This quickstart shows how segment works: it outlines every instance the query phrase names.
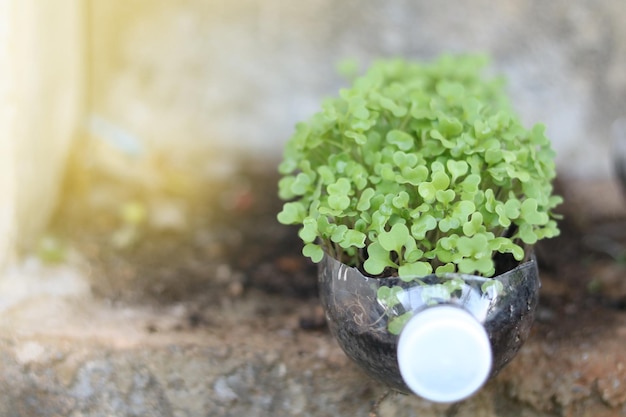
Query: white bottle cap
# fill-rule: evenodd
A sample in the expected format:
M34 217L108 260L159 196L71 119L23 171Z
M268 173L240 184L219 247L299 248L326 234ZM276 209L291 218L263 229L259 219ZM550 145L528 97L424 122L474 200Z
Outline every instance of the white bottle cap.
M480 389L489 377L492 364L492 350L486 330L470 313L460 308L448 305L442 305L424 309L410 319L401 332L397 349L397 355L400 372L407 386L417 395L431 401L446 403L459 401L468 397Z

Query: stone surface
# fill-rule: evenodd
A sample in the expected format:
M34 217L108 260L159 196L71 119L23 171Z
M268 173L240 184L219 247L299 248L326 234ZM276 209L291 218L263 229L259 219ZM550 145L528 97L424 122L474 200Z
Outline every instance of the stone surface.
M544 122L556 149L559 169L566 176L607 179L613 174L610 148L612 122L625 116L626 100L626 28L622 23L626 17L626 3L620 0L531 2L518 0L496 3L483 0L440 2L402 0L394 2L313 0L303 4L270 0L159 2L117 0L91 3L93 111L129 133L148 150L160 150L170 157L204 147L262 154L276 160L295 123L318 110L323 97L334 94L347 83L335 73L336 63L345 58L357 58L363 70L373 59L398 56L427 60L443 52L487 52L493 56L495 70L508 77L513 101L527 123Z
M110 238L124 222L111 202L123 202L125 194L135 195L127 182L112 183L109 177L92 176L90 187L79 187L67 197L51 230L66 255L61 263L50 263L56 258L31 256L0 278L0 415L12 417L69 416L333 416L367 416L373 404L386 390L348 360L324 326L315 287L315 268L303 259L294 229L276 225L275 175L265 170L234 172L227 183L211 185L212 199L187 198L186 227L171 229L147 221L136 226L136 240L128 246L115 246ZM477 395L457 405L434 405L412 396L392 395L380 404L379 416L618 417L626 414L626 297L622 287L626 269L621 257L626 249L626 216L579 224L567 213L578 206L567 206L562 236L537 247L543 283L540 306L531 336L516 358ZM162 201L155 190L142 196L151 201ZM607 251L604 245L594 244L593 236L619 251Z
M189 320L190 312L199 309L193 302L161 307L113 307L85 295L83 300L37 297L36 302L24 303L2 312L0 323L0 369L0 414L4 416L241 416L306 416L367 415L372 402L385 390L350 363L328 332L301 330L297 320L316 300L300 301L250 290L243 296L229 301L228 309L218 303L202 306L203 325L193 327ZM434 405L409 396L391 396L380 407L380 416L448 416L452 415L511 416L621 416L626 410L626 359L623 347L626 342L626 313L595 311L588 319L580 320L587 311L577 310L562 316L557 312L543 312L531 338L509 367L476 396L456 406Z

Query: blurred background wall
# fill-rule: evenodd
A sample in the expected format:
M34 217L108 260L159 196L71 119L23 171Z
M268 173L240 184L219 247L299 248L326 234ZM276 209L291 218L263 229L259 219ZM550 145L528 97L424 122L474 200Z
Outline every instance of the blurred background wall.
M316 111L322 98L335 93L345 82L336 74L336 63L349 57L358 60L363 71L372 60L381 57L432 58L443 52L486 52L492 55L494 69L508 77L512 99L526 123L545 122L557 153L559 173L568 180L611 178L610 124L626 114L626 4L623 0L554 0L549 2L522 0L495 2L484 0L454 0L443 2L404 0L320 0L300 1L268 0L58 0L54 5L34 0L0 0L0 46L1 58L0 111L2 115L0 181L3 200L0 215L0 255L10 252L15 243L39 231L52 210L68 152L83 163L68 174L80 178L84 166L99 166L125 179L158 177L163 166L191 167L207 175L227 175L237 156L248 155L271 166L279 160L282 146L291 134L294 123Z
M86 44L84 34L85 11L81 0L60 0L53 3L34 0L0 0L0 266L15 256L16 249L26 244L44 227L56 203L71 145L77 139L84 116L86 68L84 62Z
M172 148L223 147L274 159L278 158L295 122L316 111L322 97L335 93L344 83L336 74L336 63L345 58L356 58L364 69L374 58L395 56L427 60L443 52L489 52L493 57L495 70L506 74L515 105L528 123L545 122L557 152L561 175L577 177L609 177L609 126L617 118L626 114L626 2L619 0L557 0L548 2L521 0L497 2L482 0L437 2L406 0L383 1L367 0L314 0L303 2L275 0L91 1L90 22L93 111L136 135L142 141L155 146Z

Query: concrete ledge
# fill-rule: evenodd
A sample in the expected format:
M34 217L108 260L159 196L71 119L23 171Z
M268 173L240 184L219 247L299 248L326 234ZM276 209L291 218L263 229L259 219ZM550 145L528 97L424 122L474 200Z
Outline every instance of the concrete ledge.
M230 302L227 310L216 304L198 309L198 305L182 304L162 308L109 306L88 297L81 300L41 296L3 312L0 322L0 370L0 414L8 416L196 416L366 416L373 402L385 389L362 374L346 357L326 331L309 331L299 328L298 319L316 304L315 300L300 302L253 291ZM571 339L561 331L562 316L537 323L535 332L512 364L476 396L456 406L434 405L409 396L393 396L382 403L380 416L446 416L450 415L511 416L618 416L626 411L626 351L626 314L622 312L603 316L607 321L602 331L584 324ZM202 318L203 325L193 325L189 318L192 312ZM569 328L579 321L576 315L570 315L565 324Z

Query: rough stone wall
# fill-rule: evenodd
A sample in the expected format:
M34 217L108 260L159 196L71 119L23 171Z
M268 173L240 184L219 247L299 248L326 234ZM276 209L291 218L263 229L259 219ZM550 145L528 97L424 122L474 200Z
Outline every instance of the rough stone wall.
M261 152L267 157L276 159L295 122L316 111L322 97L335 93L344 83L335 73L335 64L343 58L357 58L364 68L375 58L394 56L427 59L443 52L486 51L493 56L495 69L508 77L514 102L527 123L545 122L558 154L559 171L567 177L606 178L611 175L609 143L611 122L626 114L626 25L626 3L620 0L576 1L559 0L548 2L517 0L496 3L483 0L439 2L398 0L393 2L316 0L305 2L265 0L159 2L115 0L91 3L92 56L94 112L134 134L141 143L182 151L203 146Z

